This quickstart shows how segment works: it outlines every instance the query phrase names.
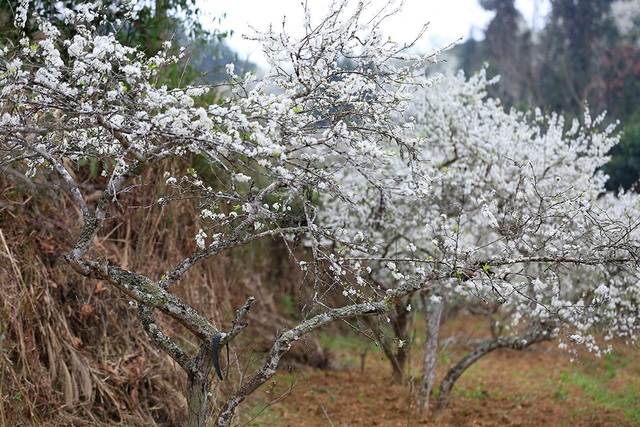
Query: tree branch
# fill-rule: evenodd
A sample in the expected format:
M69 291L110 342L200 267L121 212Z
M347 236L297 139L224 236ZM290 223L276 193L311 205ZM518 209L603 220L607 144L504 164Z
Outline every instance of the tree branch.
M190 306L185 303L179 298L170 292L164 289L156 282L138 273L129 271L115 266L88 259L77 259L67 256L67 260L75 270L87 277L105 280L117 287L120 291L127 295L140 304L157 309L178 321L199 338L207 343L211 343L214 336L220 331Z
M189 372L191 361L191 357L181 348L159 329L153 317L152 309L145 305L139 304L138 307L138 316L143 326L146 333L156 346L168 354L187 372Z
M248 326L247 319L248 314L251 307L256 301L254 296L249 297L241 308L237 310L235 318L233 322L230 330L221 340L221 344L225 344L229 342L243 330Z
M214 245L210 245L181 261L175 268L165 275L159 283L162 288L166 289L177 281L191 268L197 264L226 250L236 247L245 245L253 241L265 237L274 236L291 233L291 234L307 232L309 227L304 226L296 227L278 228L269 230L254 234L245 233L242 237L239 232L231 233L229 238ZM248 227L238 227L238 229L246 228Z
M221 409L217 422L218 427L229 425L237 407L241 402L274 375L278 364L283 354L287 352L291 347L292 342L298 340L307 333L338 320L344 320L360 316L389 312L402 298L412 294L424 287L424 281L416 281L414 282L401 284L397 288L387 291L387 296L380 300L330 309L311 318L288 330L282 332L270 350L264 363L254 376L239 389L234 395L230 397Z
M465 370L482 357L494 350L500 348L510 348L516 350L523 350L536 343L544 341L552 341L557 335L558 324L554 321L550 321L534 322L521 332L512 336L493 338L482 340L468 355L464 357L452 368L448 372L441 383L439 394L434 410L438 412L442 410L448 405L451 392L456 381L462 374Z
M90 216L90 212L82 195L74 179L61 162L60 162L46 150L36 146L30 146L27 148L39 154L50 162L56 171L62 178L69 188L69 193L80 209L85 219Z

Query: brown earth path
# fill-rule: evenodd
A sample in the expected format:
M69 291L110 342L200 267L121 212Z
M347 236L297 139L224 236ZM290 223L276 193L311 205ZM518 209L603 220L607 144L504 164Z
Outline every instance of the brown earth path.
M455 426L518 426L527 427L550 426L586 427L609 426L633 426L637 425L623 409L600 402L567 378L573 372L583 372L598 368L603 360L587 356L583 362L570 363L568 354L550 345L541 345L524 352L509 350L497 350L470 368L457 383L449 406L437 419L430 414L418 420L415 405L415 387L393 384L387 364L378 353L368 352L364 366L342 366L339 370L320 371L304 370L298 373L281 373L270 388L262 392L265 399L283 399L264 409L254 418L245 418L246 425L255 426ZM604 385L610 392L632 386L636 396L640 396L640 363L637 350L627 350L617 374L618 378L613 378ZM338 354L333 357L339 361L354 355ZM635 408L628 408L640 412L640 400ZM417 379L420 366L414 368Z

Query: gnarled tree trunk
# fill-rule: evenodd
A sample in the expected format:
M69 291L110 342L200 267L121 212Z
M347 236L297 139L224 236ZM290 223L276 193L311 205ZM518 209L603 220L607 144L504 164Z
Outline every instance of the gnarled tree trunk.
M456 381L462 374L465 370L482 357L494 350L500 348L510 348L516 350L523 350L535 343L554 340L557 335L558 323L550 320L545 322L536 322L531 324L518 334L506 337L491 338L483 340L466 356L459 361L453 368L451 368L440 384L440 390L434 411L438 412L445 408L449 402L451 392Z

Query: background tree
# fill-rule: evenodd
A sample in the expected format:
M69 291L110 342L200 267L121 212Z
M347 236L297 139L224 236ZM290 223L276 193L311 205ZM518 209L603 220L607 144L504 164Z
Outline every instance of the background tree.
M606 178L600 169L608 160L606 152L618 142L611 125L600 130L603 117L584 116L582 126L575 119L567 132L563 117L536 112L532 117L515 111L505 112L498 100L485 97L488 83L483 71L466 80L462 74L447 77L429 92L416 94L409 114L417 118L408 135L421 139L413 155L418 161L410 172L398 161L394 171L380 170L373 180L363 181L346 168L340 178L357 198L356 209L346 214L348 207L325 199L325 221L341 218L334 226L346 228L351 233L361 232L362 242L378 255L375 262L369 256L353 254L355 266L369 272L376 286L371 289L382 295L415 274L427 276L423 302L429 316L441 316L443 300L453 306L472 305L475 312L493 319L492 338L478 342L469 354L452 366L439 387L439 408L445 406L456 379L474 362L499 347L523 349L538 342L554 340L561 330L561 346L579 342L599 353L593 333L597 330L609 337L617 335L632 341L639 326L631 309L626 320L620 321L621 308L636 301L638 271L634 264L640 246L638 196L632 194L604 195ZM392 325L384 331L402 348L409 346L408 337L414 336L405 317L412 306L418 307L421 301L414 298L396 305L405 312L383 315ZM390 355L395 378L402 377L405 368L400 357ZM410 175L431 177L428 187L414 186ZM396 193L380 192L374 183L394 182ZM438 319L427 319L435 322L427 341L439 343ZM367 296L355 289L344 294L356 301Z
M543 105L547 105L554 111L580 111L586 102L597 112L603 111L604 83L601 78L602 74L602 58L608 47L616 43L617 34L608 14L612 0L583 1L563 0L554 0L542 42L547 47L548 57L547 65L540 70L543 87L556 90L545 91Z
M478 41L470 39L456 49L462 70L471 75L487 61L490 75L501 75L501 82L488 90L491 95L498 97L507 105L525 110L532 105L547 111L562 112L569 117L580 118L585 104L596 113L607 111L610 120L621 120L623 142L612 151L612 161L604 167L610 178L606 189L613 190L634 188L640 174L634 117L637 113L638 88L637 61L638 22L637 2L628 0L576 1L551 1L551 10L542 29L528 28L512 1L479 1L482 7L497 12L485 30L485 40Z
M516 9L514 0L481 0L480 4L485 10L495 11L495 15L485 30L485 41L489 49L488 55L472 68L461 67L466 70L477 70L481 63L490 58L496 71L501 77L501 84L493 88L501 91L495 95L509 104L530 104L532 95L526 92L531 86L525 83L531 80L533 76L530 67L531 46L530 33L520 12Z

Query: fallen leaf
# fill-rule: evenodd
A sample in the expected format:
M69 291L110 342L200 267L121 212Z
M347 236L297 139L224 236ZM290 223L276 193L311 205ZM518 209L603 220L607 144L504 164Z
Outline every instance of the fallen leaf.
M83 323L84 322L89 318L94 311L94 307L89 304L85 304L81 307L80 312L80 319Z

